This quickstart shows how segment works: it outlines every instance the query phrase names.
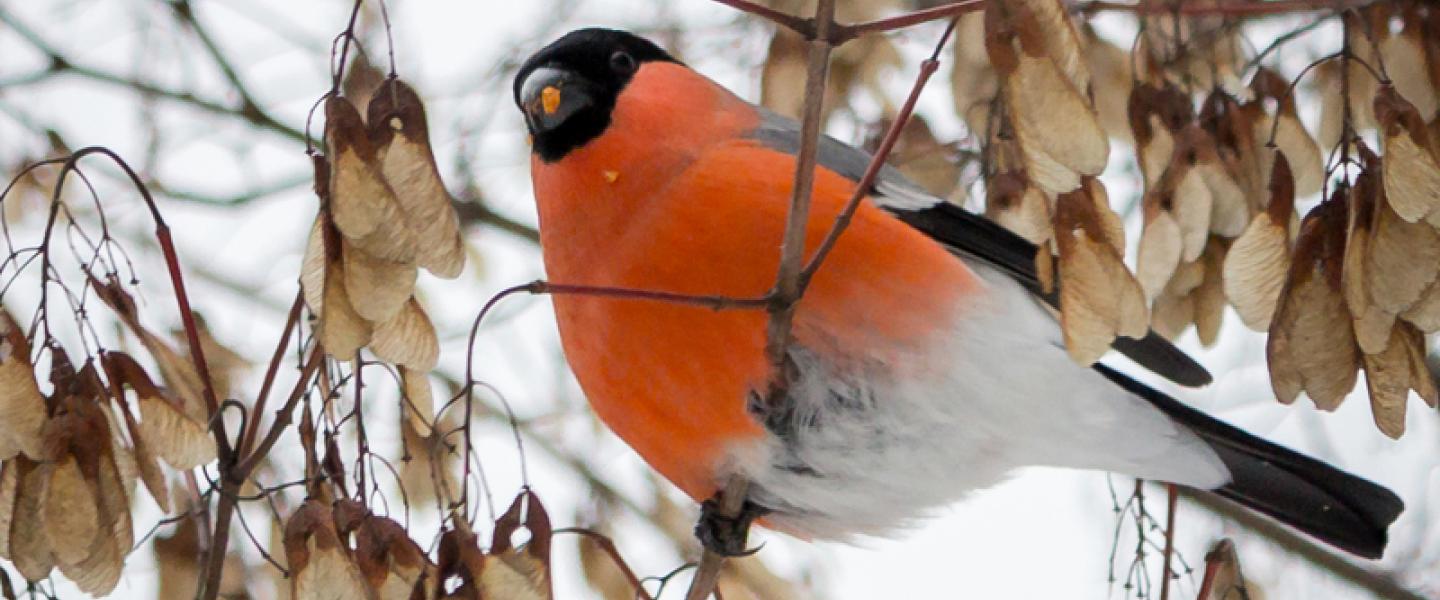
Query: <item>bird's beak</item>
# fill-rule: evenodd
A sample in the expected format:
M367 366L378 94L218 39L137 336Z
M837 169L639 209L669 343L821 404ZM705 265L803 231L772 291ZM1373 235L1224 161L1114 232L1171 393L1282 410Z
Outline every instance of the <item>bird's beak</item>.
M577 112L594 104L594 100L587 90L590 86L586 80L570 71L548 67L540 67L531 72L522 83L519 99L532 134L548 132L558 127Z

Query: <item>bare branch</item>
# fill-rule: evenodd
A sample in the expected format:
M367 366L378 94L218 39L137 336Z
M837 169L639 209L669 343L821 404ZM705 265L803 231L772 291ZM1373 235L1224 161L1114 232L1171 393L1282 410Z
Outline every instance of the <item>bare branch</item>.
M755 15L796 32L808 39L813 37L815 33L815 25L813 20L800 18L781 11L746 0L713 0L716 2L735 9Z
M1089 12L1102 10L1131 12L1139 14L1176 14L1198 16L1210 15L1219 16L1257 16L1323 10L1340 10L1367 6L1380 0L1276 0L1245 2L1232 1L1224 2L1143 2L1135 4L1101 0L1078 4L1078 11Z
M831 53L834 47L831 37L834 26L835 0L819 0L813 22L816 27L814 38L809 43L801 142L797 155L795 180L781 248L780 262L770 304L765 355L771 369L764 400L765 408L773 408L788 396L788 381L785 375L784 364L790 341L795 308L803 292L802 273L810 206L822 116L822 109ZM706 548L686 596L688 600L702 600L713 591L726 557ZM734 518L741 513L748 494L749 483L743 476L733 475L718 495L721 517Z
M976 10L982 10L985 6L986 0L963 0L949 4L902 15L863 23L839 26L833 36L837 44L842 43L854 38L869 34L886 32L926 22L947 18L952 18Z

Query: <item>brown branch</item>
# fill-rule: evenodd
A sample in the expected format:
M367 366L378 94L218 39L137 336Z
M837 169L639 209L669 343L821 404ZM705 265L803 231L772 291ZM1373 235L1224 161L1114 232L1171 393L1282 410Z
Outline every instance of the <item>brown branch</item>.
M755 15L796 32L808 39L814 37L816 27L813 20L801 18L748 0L713 0L714 2L745 12Z
M197 598L204 600L214 600L218 596L231 526L237 503L235 499L241 490L242 483L231 482L229 478L222 476L220 482L218 505L215 514L214 530L211 536L206 555L205 569L200 580L201 586L197 591Z
M253 104L236 107L201 98L189 92L175 90L74 63L26 25L4 10L0 8L0 23L6 24L38 51L51 60L49 71L56 74L69 73L93 80L128 88L145 95L162 98L216 114L240 118L255 125L296 141L305 141L306 137L302 131L279 122Z
M704 551L686 595L686 600L703 600L717 590L718 580L726 560L725 556L707 548ZM750 482L741 475L732 475L722 490L717 494L721 502L720 513L727 517L733 517L740 514L747 496Z
M1174 537L1178 495L1177 485L1167 483L1167 513L1165 531L1165 543L1163 553L1162 578L1160 600L1169 600L1172 576L1171 567L1174 550Z
M781 249L775 284L767 310L769 314L765 355L771 369L764 400L766 409L776 407L788 394L788 380L785 375L784 363L790 341L795 308L803 292L802 273L811 198L822 118L822 109L831 53L835 46L831 36L836 24L834 20L835 0L818 0L814 20L815 34L809 44L806 84L800 147L797 154L794 184ZM715 588L726 557L706 548L686 596L687 600L704 600ZM733 519L740 514L748 494L749 482L742 476L733 473L718 495L720 516Z
M1370 5L1381 0L1277 0L1246 2L1227 2L1216 4L1209 2L1154 2L1128 3L1109 0L1096 0L1091 2L1075 3L1072 8L1078 12L1119 11L1141 14L1174 14L1178 11L1181 15L1258 16L1324 10L1342 10ZM835 24L826 37L836 46L861 36L892 31L926 22L953 17L984 8L988 0L960 0L948 4L896 16L855 24ZM718 3L755 15L792 30L809 40L819 36L815 20L802 18L745 0L712 0Z
M251 416L249 425L242 433L238 449L239 455L244 456L253 448L260 425L260 417L263 413L271 388L277 375L279 366L289 346L290 337L299 320L304 303L303 293L298 292L292 304L282 331L281 338L276 346L256 397L256 401L250 412Z
M677 304L695 305L718 311L727 309L764 308L771 305L774 296L770 295L753 298L740 298L718 295L696 295L615 287L561 284L539 280L529 284L527 291L534 294L601 296L622 299L645 300Z
M926 22L953 17L984 8L987 0L963 0L953 3L893 17L856 24L838 26L832 38L839 44L854 38L869 34L886 32Z
M920 72L906 100L895 117L850 198L831 229L802 273L802 286L808 286L809 282L838 241L839 237L847 228L859 206L869 194L880 171L883 167L886 159L893 149L918 100L919 95L929 80L938 69L940 53L948 42L958 21L952 18L929 58L922 63Z
M817 39L809 42L801 141L797 154L793 189L787 216L771 306L767 309L770 316L767 328L766 357L772 369L765 406L772 407L785 396L788 385L782 376L785 354L789 344L795 306L803 292L801 277L811 198L822 118L822 110L831 52L834 47L829 35L834 26L834 1L820 1L816 11Z
M76 151L66 158L57 178L51 201L51 208L43 236L42 247L47 247L61 205L63 189L69 172L78 172L78 162L91 154L103 155L123 171L140 195L150 214L155 227L154 234L164 257L188 345L192 363L201 382L201 391L209 419L215 419L220 410L220 405L199 338L198 329L186 289L168 224L164 220L153 197L138 175L123 158L108 148L101 146L90 146ZM211 429L217 445L217 453L222 464L232 459L230 443L224 434L223 420ZM49 251L42 251L42 270L41 310L47 312L46 325L48 338L48 312L46 308L46 291L50 280Z
M252 452L241 460L234 471L247 476L254 471L276 443L286 427L291 423L291 414L304 395L305 390L309 387L309 381L324 360L324 350L318 344L311 348L309 356L284 406L276 412L275 419L269 431Z
M232 106L198 96L188 91L177 90L76 63L22 22L0 7L0 20L39 52L49 58L51 64L45 69L3 82L0 87L14 87L44 81L54 76L68 74L132 90L144 96L152 96L221 116L240 119L256 127L295 141L306 142L307 136L303 131L278 121L262 109L239 78L230 61L223 56L208 35L191 20L184 20L195 32L225 78L230 82L241 102L239 106ZM452 203L462 223L477 223L490 226L538 244L539 234L532 226L504 217L483 204L456 201ZM297 183L286 181L273 186L235 197L214 201L207 197L168 188L162 185L154 187L156 191L176 199L199 201L233 206L294 187ZM183 12L181 18L191 13Z
M309 386L309 381L323 361L324 355L323 349L318 344L313 347L287 402L276 414L275 420L267 434L252 453L228 470L222 467L214 530L207 552L205 568L200 579L201 586L197 592L197 598L204 600L214 600L219 592L229 534L239 495L244 483L265 457L291 422L291 414ZM260 415L256 414L251 417L257 428Z
M270 123L279 123L262 110L240 78L237 71L195 16L189 0L170 0L168 3L178 19L193 32L217 67L239 97L241 102L239 110L242 114L255 114L263 121Z
M1273 543L1290 555L1300 558L1313 565L1381 598L1400 600L1424 600L1424 596L1401 585L1389 574L1368 569L1331 551L1276 521L1223 499L1213 493L1180 487L1180 495L1223 518L1233 521Z
M983 5L979 1L945 7L943 11L927 11L861 25L845 34L834 21L834 3L821 0L812 22L817 25L809 47L804 109L794 188L790 204L775 287L769 295L766 356L772 372L764 400L765 408L776 407L785 400L789 390L783 367L790 340L795 308L814 274L847 226L872 185L910 115L925 84L938 68L938 56L953 32L956 22L953 18L931 56L922 66L921 72L907 100L871 161L854 194L809 262L803 263L811 194L830 53L836 46L865 33L891 29L976 9ZM725 560L722 555L706 549L687 595L687 600L702 600L713 590ZM740 513L747 496L749 481L733 474L719 494L721 516L732 518Z
M347 57L351 44L355 41L355 29L359 13L364 0L355 0L346 29L341 34L342 40L338 63L335 66L330 94L335 95L339 93L344 80L344 74L347 67Z
M220 407L182 275L178 256L167 224L163 218L151 193L128 163L107 147L93 146L78 150L68 157L57 177L42 245L47 245L55 222L68 172L77 171L79 160L96 153L107 158L124 172L141 196L155 225L155 237L162 251L185 333L191 360L200 381L208 415L212 423L211 432L217 445L220 496L216 513L215 528L210 538L204 585L199 591L199 597L208 600L215 598L218 590L237 495L257 461L253 455L236 469L237 451L225 434ZM48 287L49 253L43 251L41 311L45 310L45 292ZM315 354L297 385L296 398L301 395L320 355ZM277 417L277 424L260 448L259 457L268 452L283 425ZM292 317L298 317L298 307L292 311ZM286 407L293 408L294 398ZM287 334L282 340L282 345L288 338ZM286 327L287 333L293 320Z
M1102 0L1078 4L1079 12L1090 12L1103 10L1131 12L1138 14L1176 14L1195 16L1259 16L1323 10L1341 10L1366 6L1381 0L1277 0L1246 2L1184 2L1180 3L1168 2L1144 2L1136 4Z
M528 241L538 244L540 240L539 232L533 226L516 221L497 213L485 203L479 199L467 199L463 197L454 199L452 204L462 225L477 223L487 225Z
M314 179L313 171L253 187L247 191L222 197L189 190L173 188L155 179L146 182L153 191L168 198L203 205L228 208L242 206L253 201L296 189L313 183Z

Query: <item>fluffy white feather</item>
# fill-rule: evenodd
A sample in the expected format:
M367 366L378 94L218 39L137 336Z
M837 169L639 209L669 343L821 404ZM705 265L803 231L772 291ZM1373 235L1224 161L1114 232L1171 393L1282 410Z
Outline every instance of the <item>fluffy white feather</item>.
M1093 370L1074 364L1061 346L1061 334L1054 318L1014 281L988 267L971 263L987 290L968 298L955 320L934 347L917 349L905 359L905 376L895 376L895 366L855 348L842 369L801 348L793 356L801 374L791 390L795 405L790 434L732 450L730 466L751 480L751 500L776 511L768 520L781 529L812 538L842 539L856 535L880 535L905 525L978 489L992 486L1018 466L1043 465L1102 470L1210 489L1229 482L1229 473L1207 444L1142 399L1130 395Z

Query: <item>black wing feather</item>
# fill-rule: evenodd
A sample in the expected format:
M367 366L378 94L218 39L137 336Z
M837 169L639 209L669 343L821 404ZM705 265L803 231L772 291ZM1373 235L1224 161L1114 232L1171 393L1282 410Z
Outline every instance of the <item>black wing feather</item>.
M1388 489L1314 459L1264 440L1205 414L1107 367L1098 364L1098 372L1128 391L1150 402L1174 420L1194 432L1215 451L1232 475L1232 481L1215 491L1220 495L1265 514L1338 547L1366 558L1380 558L1386 545L1388 527L1405 508L1401 499Z
M1232 475L1232 481L1215 491L1225 497L1270 516L1357 555L1377 559L1384 551L1388 527L1403 509L1403 502L1388 489L1261 439L1207 415L1098 363L1094 369L1126 390L1146 400L1180 424L1193 431L1213 449ZM901 220L965 258L981 261L1001 270L1051 306L1058 306L1058 294L1042 291L1034 261L1038 247L994 222L929 194L887 165L870 192L876 203ZM1142 366L1178 384L1194 387L1211 383L1211 376L1204 368L1152 330L1142 339L1118 337L1111 347ZM861 179L871 155L825 136L818 150L819 164L854 181ZM761 109L765 122L751 137L766 146L793 154L799 146L798 123Z

